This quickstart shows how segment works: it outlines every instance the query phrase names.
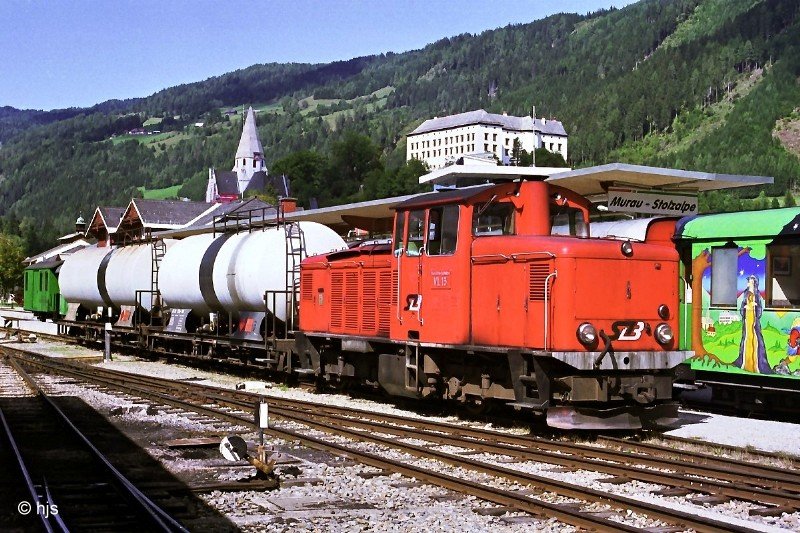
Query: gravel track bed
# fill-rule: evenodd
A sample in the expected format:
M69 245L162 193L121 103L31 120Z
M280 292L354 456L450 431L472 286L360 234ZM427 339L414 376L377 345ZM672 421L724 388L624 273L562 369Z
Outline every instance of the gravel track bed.
M322 483L284 487L274 491L213 492L199 496L211 506L223 513L243 531L450 531L457 530L512 533L534 530L540 531L569 532L575 529L555 520L537 520L525 514L511 513L499 517L478 515L472 508L491 506L485 502L429 485L415 486L414 480L395 474L364 478L358 474L376 472L373 468L324 455L278 468L280 479L290 481L300 478L318 478ZM177 475L206 470L213 473L215 481L232 481L252 477L252 468L247 466L228 467L216 452L210 459L188 459L175 456L176 452L160 445L165 435L179 431L194 435L214 433L226 434L247 429L222 422L201 422L186 414L143 404L142 400L120 393L114 393L92 386L84 386L69 378L39 374L37 378L49 394L79 397L105 415L119 428L158 423L159 433L144 443L147 452ZM309 451L305 447L279 439L271 439L269 444L275 450L301 457ZM257 434L251 432L242 434L247 442L257 442ZM240 380L231 377L227 385L231 387ZM175 374L186 373L184 368Z
M0 397L32 397L33 393L28 387L13 367L12 368L4 358L0 358Z
M286 487L270 493L212 493L203 497L210 503L227 514L247 531L317 530L348 531L352 530L405 531L424 529L435 531L469 530L482 531L520 531L541 528L554 531L571 531L572 527L553 521L535 521L526 515L517 523L510 517L485 517L472 512L472 508L491 504L464 497L440 498L446 490L426 485L418 487L395 487L400 476L379 476L364 480L358 474L372 470L362 465L330 466L331 458L320 462L304 461L299 467L303 477L318 477L324 482L320 485ZM775 517L750 517L747 512L756 505L735 500L721 505L694 504L681 497L656 496L648 493L663 486L636 481L620 485L598 482L609 475L593 472L560 472L551 465L539 463L507 463L502 456L483 454L469 457L607 492L655 503L765 531L800 530L800 513ZM739 442L757 449L781 451L779 444L800 447L800 433L795 425L704 414L698 425L688 424L670 433L706 440L709 444ZM501 431L517 435L527 434L527 428L517 427L509 428L446 417L425 416L383 403L334 394L320 394L266 382L266 388L257 392L282 398L303 400ZM97 364L101 367L170 379L186 379L231 388L245 380L241 377L206 371L175 364L144 361L128 356L116 355L113 362ZM453 475L463 475L468 479L480 479L484 475L429 460L418 459L376 444L358 443L359 448L372 453L381 453ZM40 342L24 348L61 357L67 349L84 350L96 355L95 350ZM299 510L280 498L317 499L319 508ZM658 527L658 522L631 514L624 519L625 523L641 527ZM271 442L276 447L286 446L301 455L304 448L278 440ZM119 415L150 417L140 406ZM176 416L175 424L186 424L190 430L196 422ZM563 503L571 500L545 494L537 497ZM513 486L495 478L491 482L507 488ZM763 427L772 427L773 435L763 434ZM349 509L342 509L339 502L348 502ZM744 449L740 457L736 452L733 457L748 458ZM604 506L593 506L590 510L605 510ZM789 435L788 441L780 443L783 434ZM289 505L282 508L275 499ZM283 479L293 479L290 475L282 474ZM407 441L422 444L420 439ZM309 434L325 435L322 431ZM733 439L727 433L739 435ZM439 445L438 450L449 451Z

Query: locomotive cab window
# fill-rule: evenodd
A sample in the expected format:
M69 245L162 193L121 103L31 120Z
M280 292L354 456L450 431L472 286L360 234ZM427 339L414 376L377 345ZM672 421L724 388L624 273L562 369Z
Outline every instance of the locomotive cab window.
M403 248L403 235L405 223L406 216L406 212L398 212L396 217L395 226L393 237L393 252L395 256L399 256L402 252Z
M419 256L424 245L424 238L425 210L419 210L417 211L412 211L408 213L408 226L407 235L406 254L409 256Z
M717 306L736 306L737 300L737 289L738 259L739 251L737 247L732 247L728 248L712 248L711 296L711 304Z
M473 228L473 235L478 236L501 235L515 235L514 206L511 202L501 202L495 203L489 202L474 205L472 226Z
M459 211L459 206L455 205L449 205L430 209L428 217L428 223L426 253L429 255L450 255L454 253L456 249Z
M589 237L588 227L584 218L584 214L581 209L567 205L560 205L556 203L550 203L550 213L551 235L559 235L583 237Z
M767 246L767 270L769 283L767 285L768 297L767 306L781 308L800 308L800 277L797 270L800 266L800 242L784 244L775 244Z

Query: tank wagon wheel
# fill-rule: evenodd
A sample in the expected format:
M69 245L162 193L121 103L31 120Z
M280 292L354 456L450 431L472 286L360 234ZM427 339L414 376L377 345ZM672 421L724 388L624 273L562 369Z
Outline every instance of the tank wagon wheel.
M482 417L490 414L495 406L491 400L474 397L468 397L462 406L471 417Z

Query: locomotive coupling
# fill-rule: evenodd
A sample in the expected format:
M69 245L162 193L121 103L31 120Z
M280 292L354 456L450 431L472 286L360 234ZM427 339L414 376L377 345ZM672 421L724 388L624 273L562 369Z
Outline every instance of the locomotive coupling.
M604 343L604 347L593 363L594 369L599 369L603 359L609 352L613 352L613 347L611 343L611 340L607 334L602 330L600 330L599 335Z

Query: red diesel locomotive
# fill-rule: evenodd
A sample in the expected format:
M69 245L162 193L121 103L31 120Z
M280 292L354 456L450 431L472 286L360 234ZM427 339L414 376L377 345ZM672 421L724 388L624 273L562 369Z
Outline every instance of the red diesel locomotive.
M303 361L331 383L373 385L397 396L456 400L481 409L502 402L520 409L547 414L547 424L561 428L607 429L669 424L677 419L677 406L672 401L673 368L691 354L678 350L674 333L678 328L678 254L663 243L672 233L674 221L653 224L645 242L589 238L589 201L571 191L540 181L521 181L436 192L418 196L396 206L393 244L375 244L308 258L301 265L299 329L294 348Z

